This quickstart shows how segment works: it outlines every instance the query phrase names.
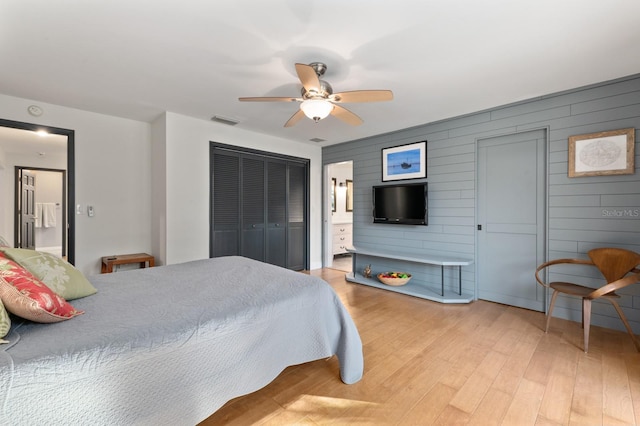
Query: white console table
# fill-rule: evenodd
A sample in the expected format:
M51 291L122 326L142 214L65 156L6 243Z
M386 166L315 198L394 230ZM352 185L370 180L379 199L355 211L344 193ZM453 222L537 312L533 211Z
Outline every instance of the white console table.
M474 261L469 259L430 255L423 257L415 257L415 255L404 255L400 253L388 254L366 249L349 248L347 251L352 254L352 272L347 274L345 278L347 281L383 289L443 303L469 303L474 300L474 296L470 294L463 294L462 289L461 270L462 266L472 265ZM367 278L357 271L356 266L356 260L358 254L374 257L393 259L416 263L434 265L441 267L441 285L440 294L427 286L410 281L406 284L402 286L390 286L382 283L374 276ZM445 291L444 278L444 270L446 266L458 267L458 291Z

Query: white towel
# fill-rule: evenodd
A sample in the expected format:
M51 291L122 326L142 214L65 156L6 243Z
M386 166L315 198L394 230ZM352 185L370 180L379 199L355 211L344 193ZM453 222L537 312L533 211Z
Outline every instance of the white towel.
M56 227L56 203L42 203L42 224L44 228Z
M35 228L40 228L42 225L42 221L43 207L42 203L36 203L35 206L34 218L35 222Z

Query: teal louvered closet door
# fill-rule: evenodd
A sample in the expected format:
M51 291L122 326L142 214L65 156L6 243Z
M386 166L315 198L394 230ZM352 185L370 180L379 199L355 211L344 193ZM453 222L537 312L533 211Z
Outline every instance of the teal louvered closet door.
M211 213L210 256L215 257L231 255L239 255L296 270L308 269L308 222L308 160L276 155L253 150L244 151L237 148L213 143L211 149Z
M287 237L287 167L286 163L279 161L267 161L266 187L267 217L267 243L266 245L267 253L266 262L280 266L286 267Z
M265 165L263 160L254 158L247 158L245 157L241 159L242 172L241 170L241 207L240 216L242 221L240 255L257 260L265 261L265 189L264 185L265 171Z
M216 173L211 175L211 214L212 218L211 227L211 246L210 250L214 257L233 255L238 255L240 247L239 240L239 235L241 219L239 215L240 207L240 156L220 152L211 158L212 162L212 169Z

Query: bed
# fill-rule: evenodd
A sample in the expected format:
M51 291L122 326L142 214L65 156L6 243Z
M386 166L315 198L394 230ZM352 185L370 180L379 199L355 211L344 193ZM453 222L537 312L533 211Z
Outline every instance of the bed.
M240 257L232 256L89 277L98 293L70 302L85 313L69 320L52 324L41 324L15 319L7 339L12 343L0 346L0 424L150 424L194 424L205 419L232 398L252 392L265 386L287 367L337 355L341 380L348 385L359 381L363 372L362 343L353 321L332 288L319 278Z

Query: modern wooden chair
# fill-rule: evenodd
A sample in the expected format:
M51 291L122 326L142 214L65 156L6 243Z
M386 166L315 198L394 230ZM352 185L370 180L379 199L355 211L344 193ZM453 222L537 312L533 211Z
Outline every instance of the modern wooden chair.
M556 299L559 293L582 298L583 303L582 312L582 323L584 330L584 351L588 352L591 310L591 301L597 299L605 299L613 305L632 339L636 348L640 353L640 344L636 338L625 316L616 299L621 297L614 292L621 288L640 282L640 254L622 248L598 248L590 250L588 254L590 259L558 259L549 261L542 264L536 269L535 276L537 282L545 287L553 289L552 297L547 315L545 332L548 332L549 325ZM546 283L540 277L540 272L548 266L566 264L589 265L597 267L608 283L597 289L577 284L565 282L556 282Z

